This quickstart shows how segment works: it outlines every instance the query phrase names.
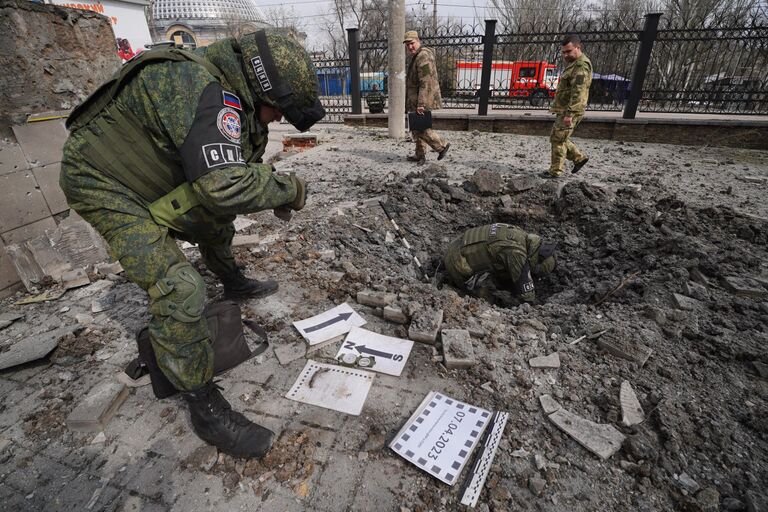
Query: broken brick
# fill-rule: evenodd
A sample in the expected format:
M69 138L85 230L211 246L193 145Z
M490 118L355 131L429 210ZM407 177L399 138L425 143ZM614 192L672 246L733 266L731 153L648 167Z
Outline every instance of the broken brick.
M364 290L357 293L357 303L373 307L383 307L388 305L395 301L397 297L395 294L384 292L380 292L369 290Z
M442 340L445 366L450 369L468 368L475 364L474 352L469 331L460 329L447 329L442 331Z

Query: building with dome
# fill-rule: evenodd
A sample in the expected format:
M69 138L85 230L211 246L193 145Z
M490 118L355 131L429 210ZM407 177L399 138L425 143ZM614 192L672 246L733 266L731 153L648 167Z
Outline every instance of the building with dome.
M261 10L256 5L253 0L154 0L151 5L148 18L151 33L154 42L175 41L191 48L205 46L217 40L228 37L236 37L270 26Z

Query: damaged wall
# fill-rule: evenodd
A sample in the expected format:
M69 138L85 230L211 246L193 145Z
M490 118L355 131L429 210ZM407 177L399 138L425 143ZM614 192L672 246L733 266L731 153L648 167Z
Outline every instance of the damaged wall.
M98 13L30 2L25 0L0 0L0 49L0 67L3 71L0 75L0 136L10 136L9 126L25 122L28 114L54 110L67 110L73 108L120 67L120 60L116 53L115 37L108 19Z
M0 0L0 70L0 204L0 298L24 288L8 249L40 236L51 236L58 232L60 222L68 216L69 208L58 183L63 145L68 135L63 123L65 114L119 69L120 61L116 54L114 34L107 18L96 13L18 0Z

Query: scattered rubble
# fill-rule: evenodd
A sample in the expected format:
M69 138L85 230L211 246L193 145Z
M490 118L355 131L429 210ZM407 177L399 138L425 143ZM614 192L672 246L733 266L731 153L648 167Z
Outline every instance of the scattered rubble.
M626 426L631 426L639 424L643 422L645 418L644 412L630 383L626 380L621 382L620 393L620 401L622 413L622 424Z
M611 425L599 424L592 422L561 408L549 415L548 418L559 428L569 435L585 448L604 460L608 459L620 449L625 438L623 434Z
M413 316L408 332L408 337L412 340L429 344L435 344L439 332L442 326L443 318L444 313L442 309L438 310L427 309L420 312Z
M474 352L470 335L468 331L460 329L443 329L441 335L445 365L449 369L455 369L468 368L475 364Z
M529 364L531 368L536 368L555 369L560 368L560 359L558 351L553 353L545 356L540 356L533 358L529 360Z
M452 133L452 150L446 162L418 167L401 162L409 148L374 131L342 131L333 142L338 151L308 151L280 161L279 170L298 171L313 184L309 204L287 224L266 213L250 216L258 222L244 228L241 236L259 236L260 243L234 248L248 274L278 277L280 292L243 310L268 330L276 354L285 350L297 356L292 362L268 352L230 373L222 384L248 416L280 433L271 458L246 462L210 453L206 465L175 466L199 445L185 421L128 426L121 413L113 419L103 445L95 446L108 461L105 473L122 457L125 438L156 428L151 447L164 455L135 454L137 467L179 467L181 478L203 477L211 507L236 508L255 495L264 507L326 510L375 503L415 510L457 510L459 487L449 488L394 460L390 451L365 445L372 432L388 440L423 389L437 389L490 410L509 411L510 421L477 509L485 511L543 508L581 512L596 510L759 510L765 493L759 484L766 479L765 402L768 300L760 294L768 262L766 204L753 189L717 163L735 157L750 175L768 168L768 159L758 152L592 141L584 141L594 158L584 174L515 191L512 180L531 171L508 158L510 143L532 146L520 151L531 156L548 152L546 138ZM17 341L21 325L51 315L72 323L78 314L92 315L94 322L61 340L46 371L11 373L4 383L14 397L20 389L37 388L33 405L23 405L22 430L13 427L2 434L50 441L50 451L80 455L93 438L62 429L66 417L84 393L83 377L133 358L133 334L147 319L143 292L121 279L102 279L51 302L14 307L27 315L1 331L0 356ZM380 376L358 418L283 399L301 366L306 345L291 323L345 302L360 310L372 332L429 342L433 347L415 346L400 378ZM496 221L514 223L559 243L557 271L536 280L536 304L491 304L448 285L439 260L449 241L470 226ZM476 364L461 371L446 371L437 343L443 327L469 332ZM387 242L388 223L377 201L384 200L431 280L426 284L403 245ZM630 379L645 410L645 420L626 427L619 384ZM126 404L144 420L158 415L147 387L136 390ZM529 359L560 351L565 363L555 372L530 368ZM314 359L330 363L341 342L337 337L311 346ZM221 287L200 261L198 249L184 249L205 278L210 296L217 297ZM136 292L108 309L94 311L110 301L104 282ZM387 305L356 306L360 291L393 298ZM722 276L750 279L737 290L727 288ZM699 302L685 310L675 300L674 293ZM18 406L0 401L4 415ZM593 449L588 452L571 441L571 436ZM715 164L700 164L702 150ZM24 457L14 456L7 464L14 467ZM694 162L695 174L680 162ZM158 503L171 509L165 494Z
M69 428L76 431L95 432L103 430L129 394L128 388L123 384L114 380L107 380L98 383L67 417L66 423Z

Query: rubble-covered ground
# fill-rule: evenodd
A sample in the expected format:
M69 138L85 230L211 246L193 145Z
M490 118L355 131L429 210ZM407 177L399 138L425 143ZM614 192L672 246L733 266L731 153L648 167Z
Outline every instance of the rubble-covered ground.
M384 321L379 310L356 303L357 292L369 289L397 294L396 304L410 317L431 308L444 310L444 328L470 329L477 363L467 370L446 370L440 348L417 343L401 377L377 375L361 416L350 416L283 399L305 362L304 356L282 366L271 350L226 374L221 382L234 407L281 434L273 451L263 461L241 461L219 454L192 435L183 405L177 398L155 401L148 386L135 389L101 436L69 432L63 420L95 383L113 377L135 354L133 335L146 320L144 293L120 276L111 275L48 303L17 306L6 300L2 310L25 313L25 318L0 331L0 348L63 324L80 324L45 362L0 373L0 499L9 510L459 510L462 486L448 487L396 456L386 445L430 389L482 407L510 412L510 419L477 509L568 511L621 510L768 511L768 269L764 263L768 250L768 152L586 140L578 141L592 159L578 176L555 181L530 179L548 167L548 140L542 137L450 132L451 151L443 161L419 166L404 161L413 144L387 139L385 130L321 129L319 147L278 161L277 170L296 171L310 183L308 205L287 224L266 213L249 216L257 221L241 233L259 235L263 243L236 247L236 255L251 274L278 278L281 291L265 300L244 303L245 315L264 324L275 347L300 342L292 323L346 301L369 321L366 329L406 338L409 326ZM557 271L537 282L537 304L506 307L463 296L440 279L439 257L449 241L469 227L490 222L510 222L559 243ZM594 422L614 424L626 437L621 450L603 462L549 422L538 401L548 393L565 409ZM625 379L635 389L646 415L644 423L623 427L618 390ZM431 278L426 284L388 223L379 201L391 212ZM561 367L534 370L527 360L559 351ZM205 275L212 299L222 290L192 248L185 251ZM305 356L327 363L339 347L335 343ZM94 314L92 303L100 298L112 307Z

